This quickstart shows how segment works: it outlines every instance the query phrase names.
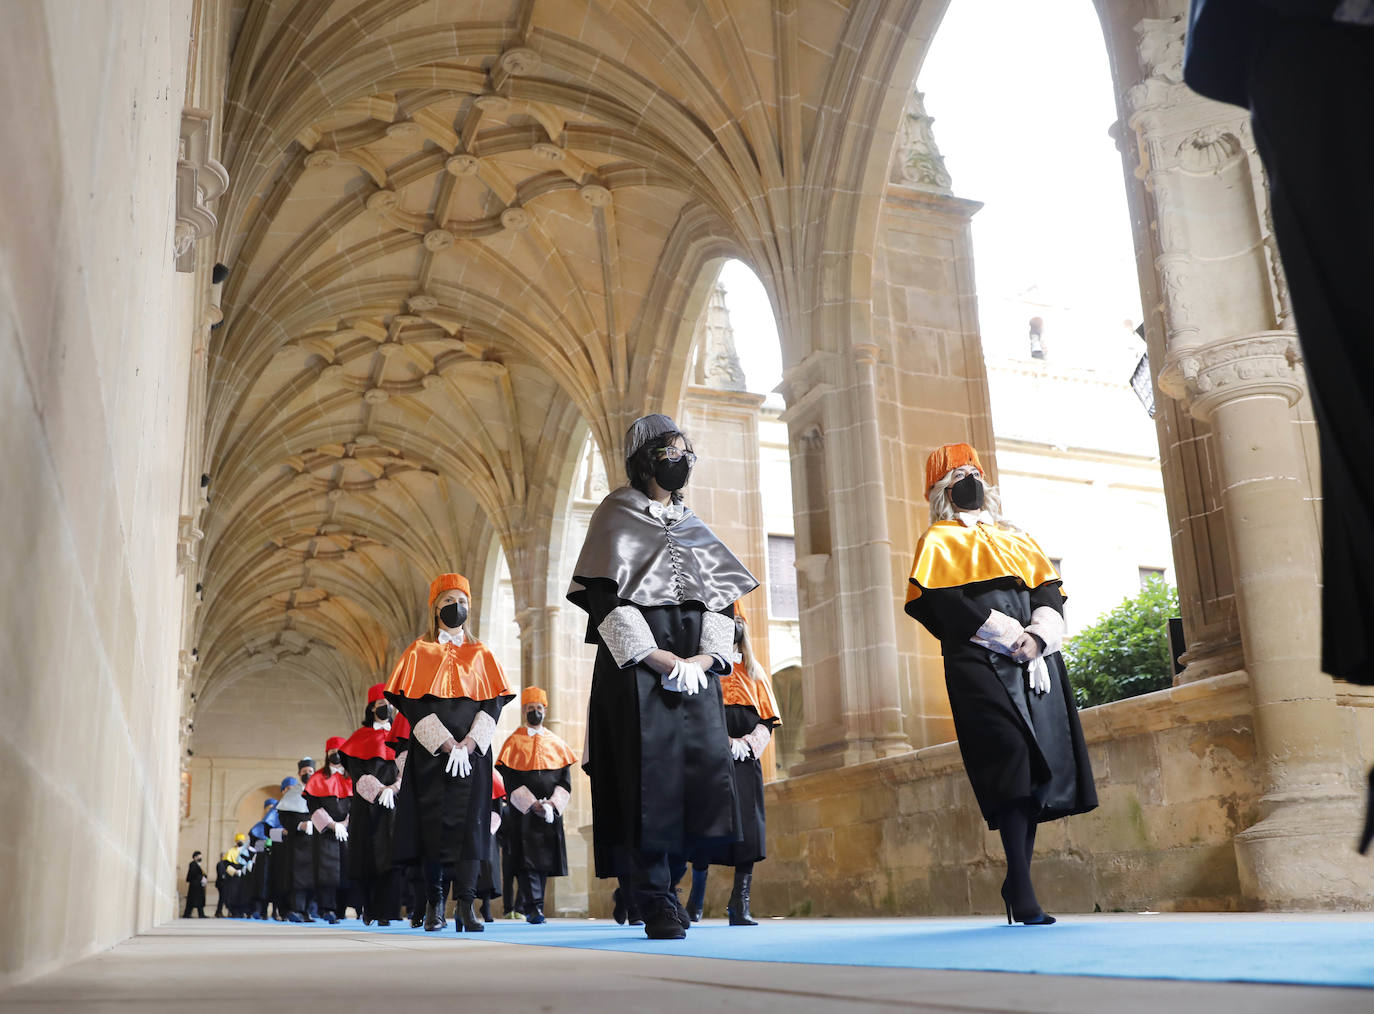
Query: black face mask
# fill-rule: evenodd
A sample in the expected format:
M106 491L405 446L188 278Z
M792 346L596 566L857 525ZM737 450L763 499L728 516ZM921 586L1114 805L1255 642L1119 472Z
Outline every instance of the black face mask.
M468 615L467 607L460 603L450 603L439 609L439 618L442 624L449 628L458 628L464 624Z
M342 759L341 754L337 752L329 753L327 760L330 765L341 766L342 764Z
M955 507L968 511L977 510L983 507L985 499L985 492L983 484L975 474L969 474L956 482L949 487L951 500Z
M373 713L373 721L385 722L389 720L391 712L390 706L383 703L376 706Z
M686 485L692 466L685 457L676 461L661 460L656 463L654 469L654 479L661 488L670 492L679 490Z
M543 715L536 711L533 710L526 713L527 723L530 725L536 726L542 724L543 719Z

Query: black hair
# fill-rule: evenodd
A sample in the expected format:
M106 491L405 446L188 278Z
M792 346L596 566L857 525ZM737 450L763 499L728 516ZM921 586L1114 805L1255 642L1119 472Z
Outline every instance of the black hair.
M653 479L657 456L657 451L670 446L678 439L682 439L689 453L694 449L689 438L679 430L671 428L649 439L626 459L626 471L630 484L645 495L649 495L649 483ZM683 502L683 493L680 489L671 492L671 502L679 504Z

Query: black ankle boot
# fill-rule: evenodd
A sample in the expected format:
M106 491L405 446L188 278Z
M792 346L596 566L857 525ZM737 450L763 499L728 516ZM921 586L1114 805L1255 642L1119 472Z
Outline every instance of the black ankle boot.
M704 909L704 899L708 875L708 870L692 870L692 883L686 908L691 922L698 922L702 917Z
M442 882L427 885L426 907L423 925L427 933L441 930L446 926L445 909L445 897Z
M474 898L458 896L455 912L455 932L484 932L485 926L474 910Z
M648 939L661 940L684 939L687 932L679 917L678 906L668 899L656 899L644 922L645 932Z
M483 899L480 908L483 923L492 923L495 921L491 911L491 906L490 899Z
M758 923L750 918L750 892L752 875L736 871L733 888L727 907L728 918L730 926L754 926Z

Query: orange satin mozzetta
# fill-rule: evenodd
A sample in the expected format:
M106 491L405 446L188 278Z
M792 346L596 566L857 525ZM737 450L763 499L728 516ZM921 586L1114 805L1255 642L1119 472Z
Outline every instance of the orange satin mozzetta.
M756 711L762 721L781 723L770 685L766 680L753 680L742 663L736 662L731 673L721 679L723 702L726 706L735 705L751 707Z
M957 521L941 521L933 524L919 539L910 576L906 602L920 598L923 589L948 588L1005 577L1018 577L1028 589L1033 589L1047 582L1061 579L1034 539L1024 532L998 528L981 523L969 528Z
M386 685L386 692L415 700L425 696L449 699L466 698L479 701L516 696L507 684L500 666L483 644L469 641L460 646L451 644L442 645L421 639L412 643L398 662Z
M522 727L507 737L498 757L496 763L516 771L549 771L561 769L577 762L578 758L571 748L560 738L545 731L532 737Z

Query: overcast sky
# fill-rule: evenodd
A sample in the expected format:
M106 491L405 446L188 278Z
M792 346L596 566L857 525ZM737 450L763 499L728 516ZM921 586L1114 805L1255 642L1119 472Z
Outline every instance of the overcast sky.
M1077 0L1031 4L1021 0L952 0L917 80L957 195L985 203L972 222L980 323L987 356L1024 355L1028 317L1042 316L1052 358L1126 377L1143 347L1129 332L1142 319L1120 156L1107 132L1116 115L1104 42L1092 4ZM750 390L768 392L780 381L780 359L772 313L761 286L746 266L733 261L721 272Z

